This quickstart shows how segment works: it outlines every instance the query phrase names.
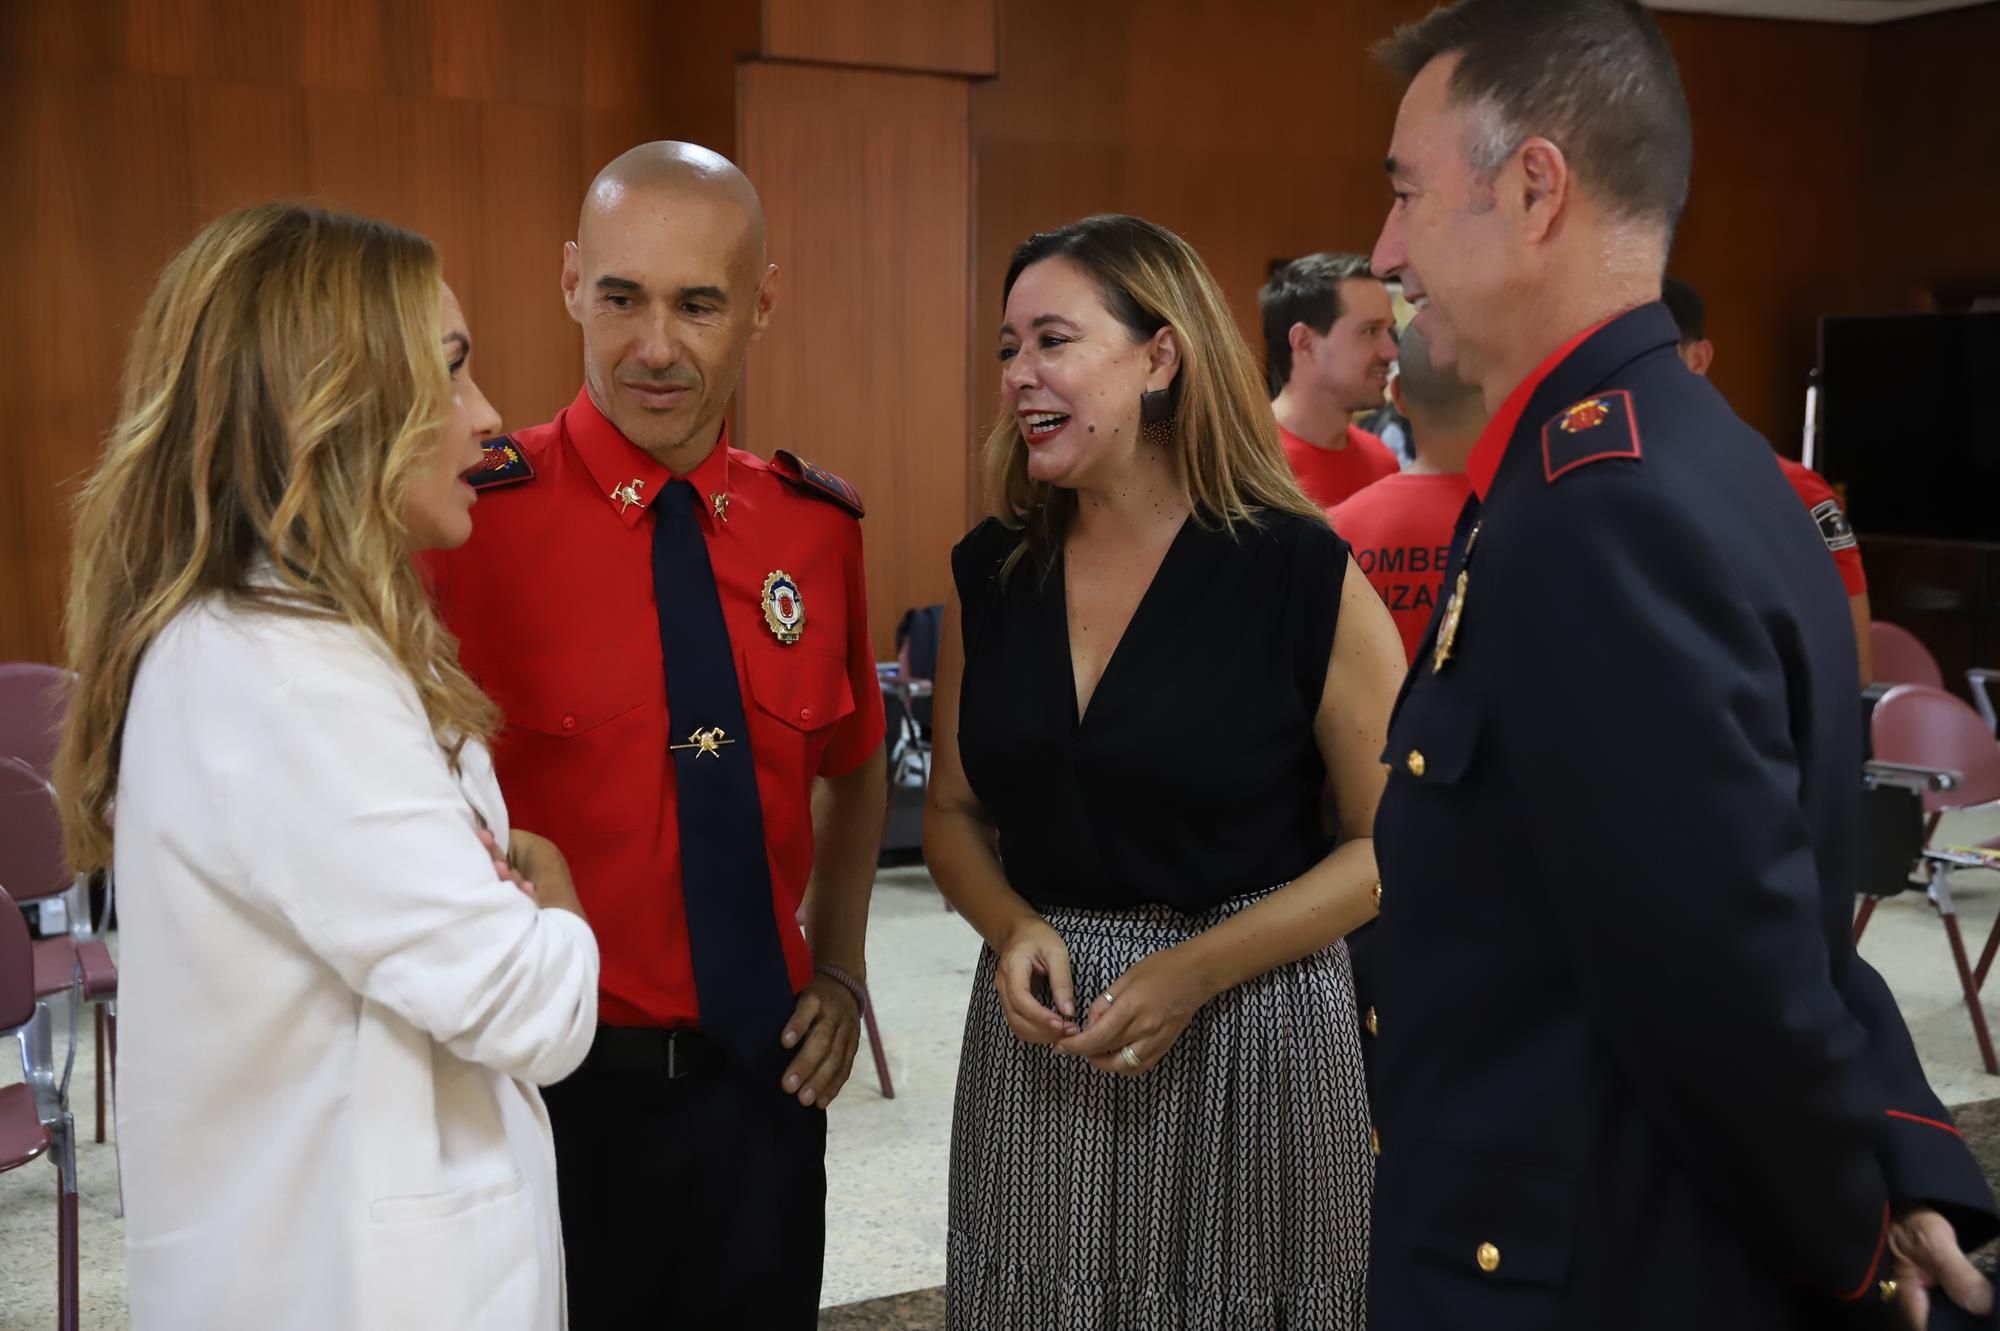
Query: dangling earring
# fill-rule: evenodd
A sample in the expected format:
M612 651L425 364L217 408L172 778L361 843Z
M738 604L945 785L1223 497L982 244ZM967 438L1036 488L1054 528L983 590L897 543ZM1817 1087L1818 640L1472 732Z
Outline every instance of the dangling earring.
M1151 443L1159 444L1167 442L1171 437L1175 408L1173 384L1166 388L1141 392L1140 401L1141 438Z

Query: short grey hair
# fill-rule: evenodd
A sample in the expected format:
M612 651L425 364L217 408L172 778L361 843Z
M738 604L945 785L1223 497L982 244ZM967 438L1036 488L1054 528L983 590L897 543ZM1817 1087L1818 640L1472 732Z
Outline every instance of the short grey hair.
M1458 0L1399 30L1376 48L1377 57L1408 81L1436 59L1454 54L1461 58L1448 84L1452 105L1472 110L1475 128L1467 150L1471 166L1488 180L1529 137L1540 135L1557 144L1575 168L1580 184L1628 218L1659 224L1671 237L1686 203L1692 160L1692 132L1688 107L1671 50L1653 17L1635 0Z

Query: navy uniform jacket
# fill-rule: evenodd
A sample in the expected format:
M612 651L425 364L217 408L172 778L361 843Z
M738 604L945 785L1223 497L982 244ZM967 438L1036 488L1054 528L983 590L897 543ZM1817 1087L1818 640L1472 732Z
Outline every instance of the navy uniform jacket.
M1764 442L1676 358L1676 324L1653 304L1581 336L1515 392L1478 446L1446 584L1460 604L1436 614L1389 728L1390 780L1375 828L1383 898L1369 958L1370 1091L1378 1144L1369 1304L1370 1331L1647 1331L1887 1326L1885 1222L1893 1205L1937 1203L1970 1245L2000 1228L1983 1174L1927 1086L1891 994L1849 942L1861 754L1852 623L1839 577Z

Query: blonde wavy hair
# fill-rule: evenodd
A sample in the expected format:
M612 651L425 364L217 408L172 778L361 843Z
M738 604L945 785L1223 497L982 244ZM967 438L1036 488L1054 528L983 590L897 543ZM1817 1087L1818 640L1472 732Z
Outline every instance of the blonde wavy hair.
M1195 520L1206 527L1232 529L1266 511L1288 512L1324 522L1324 513L1303 493L1282 451L1261 372L1212 275L1195 250L1173 232L1140 218L1106 213L1032 236L1015 251L1004 282L1003 304L1028 266L1059 257L1078 264L1097 282L1108 311L1141 343L1170 326L1180 346L1180 368L1170 391L1174 414L1163 430L1149 426L1146 435L1173 451ZM1003 407L984 446L982 468L993 511L1007 526L1022 530L1023 539L1003 568L1003 576L1028 555L1046 572L1051 568L1077 504L1074 493L1028 476L1028 450L1016 417Z
M125 371L120 416L77 507L64 637L74 672L55 781L72 865L84 873L108 866L123 725L136 673L148 647L183 608L208 596L269 613L346 622L364 631L410 677L442 749L454 765L467 739L491 735L498 713L458 664L456 644L437 619L409 554L402 504L413 476L428 463L451 411L452 388L441 341L441 268L430 241L385 223L304 206L271 203L234 212L209 224L167 265L140 318Z

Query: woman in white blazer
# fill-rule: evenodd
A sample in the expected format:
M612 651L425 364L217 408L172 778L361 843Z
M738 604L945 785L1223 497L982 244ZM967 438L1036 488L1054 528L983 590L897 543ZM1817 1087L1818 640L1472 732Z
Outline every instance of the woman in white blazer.
M166 269L134 335L120 421L80 502L67 632L76 684L57 778L75 865L116 870L122 934L119 1103L132 1326L138 1330L550 1331L563 1325L562 1261L551 1135L537 1088L580 1063L594 1035L598 955L558 852L510 827L484 740L496 720L431 611L409 554L466 540L475 495L464 482L499 423L469 374L470 339L429 242L383 223L274 204L232 214L209 225Z

